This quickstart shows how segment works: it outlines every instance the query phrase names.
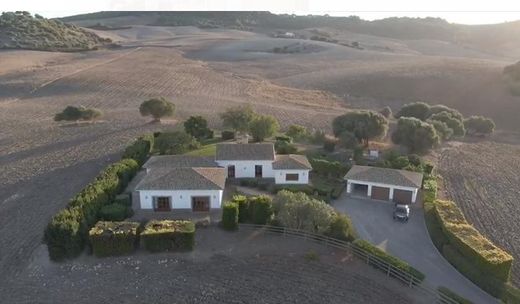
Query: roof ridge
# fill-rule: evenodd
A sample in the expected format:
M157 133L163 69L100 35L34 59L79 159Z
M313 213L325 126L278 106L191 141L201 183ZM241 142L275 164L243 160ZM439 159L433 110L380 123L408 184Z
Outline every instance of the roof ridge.
M218 187L220 187L221 186L217 184L217 182L212 179L209 178L201 173L199 170L211 170L209 171L223 170L223 168L217 167L191 167L190 169L202 177L209 181L214 185Z

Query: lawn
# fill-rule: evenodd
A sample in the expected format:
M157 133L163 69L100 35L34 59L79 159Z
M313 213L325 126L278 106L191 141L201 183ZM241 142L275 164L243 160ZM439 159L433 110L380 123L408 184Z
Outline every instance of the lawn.
M201 148L186 153L185 155L200 156L214 156L216 153L216 145L214 142L213 144L209 144L201 147Z

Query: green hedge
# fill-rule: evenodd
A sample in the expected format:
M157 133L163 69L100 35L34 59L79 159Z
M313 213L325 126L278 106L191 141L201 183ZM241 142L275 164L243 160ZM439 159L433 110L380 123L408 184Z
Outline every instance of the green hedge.
M138 246L139 242L139 229L140 223L134 222L115 222L99 221L89 232L89 239L92 246L93 253L98 257L113 256L123 255L132 253Z
M151 252L172 251L180 251L193 250L195 243L195 224L191 221L175 220L177 221L169 220L152 220L146 224L142 233L141 234L141 241L143 244L145 249Z
M403 271L412 275L416 278L421 282L425 279L425 275L421 272L400 259L389 254L378 248L365 240L358 239L353 242L354 246L367 252L375 256L397 268Z
M250 221L249 206L249 201L246 196L242 195L234 195L232 198L232 202L237 204L238 206L238 222L241 223L245 223Z
M450 289L446 287L443 286L439 286L437 290L439 294L445 295L446 296L453 300L457 303L460 304L473 304L473 302L459 295Z
M296 193L297 192L302 192L308 195L313 195L315 190L314 186L309 185L285 184L283 185L274 185L271 192L275 194L282 190L285 190Z
M328 230L326 231L325 235L340 240L352 242L357 238L357 234L351 220L346 214L337 213L336 214Z
M100 210L99 217L101 220L108 221L122 221L132 216L133 214L133 210L127 206L121 204L115 203L103 206Z
M140 137L127 147L124 151L122 158L125 159L135 159L141 167L146 161L150 153L154 147L154 140L155 142L154 134L147 134Z
M222 227L227 230L234 230L238 229L238 204L233 202L226 202L223 204L222 221Z
M133 207L132 206L131 196L130 193L124 193L116 196L115 200L114 198L114 203L122 205L129 207Z
M342 178L347 172L350 168L346 165L342 164L337 161L331 161L324 159L316 158L309 160L312 166L314 173L322 175L327 176Z
M461 210L453 202L437 200L434 205L435 214L450 245L464 256L477 269L483 274L506 282L509 280L513 259L511 255L505 251L499 248L482 235L471 225L466 220Z
M262 195L260 196L252 197L248 198L249 204L249 209L250 219L253 224L264 225L268 223L271 219L273 215L272 199L268 196ZM239 215L240 217L240 212Z
M47 245L50 258L55 261L77 256L81 253L86 243L89 228L93 226L98 220L100 211L102 207L111 203L115 199L116 195L122 191L139 169L139 165L134 159L124 159L107 167L89 184L73 197L66 208L60 211L54 216L46 227L44 234L44 240Z
M221 132L221 139L224 140L230 140L235 138L235 132L233 131L227 130L225 130Z

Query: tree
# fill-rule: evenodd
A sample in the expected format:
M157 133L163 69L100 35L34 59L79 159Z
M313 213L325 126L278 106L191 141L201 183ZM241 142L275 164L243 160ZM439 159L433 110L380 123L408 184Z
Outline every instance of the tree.
M251 105L241 105L227 109L224 113L219 114L223 122L224 127L228 127L238 132L245 132L249 131L250 124L256 116Z
M270 115L262 115L254 118L249 124L250 128L250 132L253 137L253 141L259 142L264 141L264 139L272 136L279 130L280 126L277 119Z
M309 133L305 126L298 125L294 124L289 126L287 131L286 134L287 135L291 137L296 141L303 141L309 138Z
M178 131L174 131L172 132L163 132L156 138L154 146L161 154L182 154L194 149L200 148L200 145L196 139L190 135L184 132Z
M456 136L461 137L465 135L465 130L464 125L462 120L457 117L452 115L450 112L443 111L438 113L431 115L430 120L434 120L444 122L449 128L453 130L453 136Z
M472 135L485 135L493 133L495 128L495 124L493 120L482 116L472 116L464 120L464 125L468 133Z
M425 121L431 114L429 105L423 102L413 102L415 103L410 103L406 104L397 112L395 116L396 118L405 117L413 117Z
M140 106L139 110L142 116L152 116L154 119L154 121L160 122L160 119L164 117L170 117L174 115L175 109L175 105L169 101L162 97L153 98L143 102Z
M100 110L92 108L87 108L83 106L76 107L74 106L67 106L62 112L58 113L54 116L54 121L76 121L80 120L87 121L91 121L96 119L102 116L102 112Z
M439 104L430 107L430 113L431 115L436 114L441 112L445 112L449 113L452 117L456 118L462 121L463 120L463 116L458 110L448 107L444 105Z
M208 128L208 124L206 119L205 119L201 116L190 116L184 123L184 128L186 133L191 135L199 140L203 138L209 138L213 137L213 132Z
M453 129L449 128L447 124L441 121L437 120L428 120L427 122L431 124L432 124L436 131L439 136L440 140L445 141L450 139L453 135Z
M439 137L436 132L434 127L430 124L413 117L402 117L398 119L397 128L392 135L392 139L394 143L403 145L409 149L413 153L423 153L436 146L439 142Z
M351 149L355 148L358 144L358 141L356 137L352 132L346 131L339 135L339 140L338 142L340 146L347 149Z
M392 111L390 107L388 106L386 106L380 110L379 113L384 116L384 117L388 119L389 118L392 116Z
M275 197L273 201L273 205L275 212L275 218L280 222L282 226L295 229L299 229L315 233L325 233L329 228L335 217L335 212L333 208L322 201L310 197L304 193L300 192L295 193L285 190L281 190Z
M385 135L388 127L388 122L386 118L380 114L370 111L353 111L337 117L333 120L332 124L334 135L338 136L346 131L353 133L359 142L365 145L368 145L370 139L376 138Z

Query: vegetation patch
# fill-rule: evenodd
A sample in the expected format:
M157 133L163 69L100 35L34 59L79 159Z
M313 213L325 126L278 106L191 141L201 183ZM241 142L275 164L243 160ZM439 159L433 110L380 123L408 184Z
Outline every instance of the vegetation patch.
M238 204L234 202L225 202L223 205L222 220L221 224L223 229L231 231L236 230L238 229L238 225L239 213Z
M389 254L368 242L364 240L358 239L353 242L354 246L388 263L398 269L404 272L408 273L416 278L421 282L425 279L425 275L421 272L400 259ZM377 268L379 267L375 262L371 264Z
M146 224L142 233L141 234L141 240L144 245L145 249L151 252L172 251L182 251L193 250L195 243L195 224L191 221L175 220L152 220Z
M102 112L100 110L92 108L87 108L83 106L75 107L77 106L67 106L62 112L58 113L54 116L54 121L92 121L102 116Z
M0 15L0 48L9 49L24 49L50 51L77 51L92 50L96 49L100 46L111 43L111 40L107 38L102 38L93 33L71 24L64 23L58 20L47 19L37 14L33 16L28 12L21 11L15 12L5 12Z
M473 302L459 295L447 287L441 286L437 288L438 293L450 298L450 299L455 301L455 303L462 304L473 304Z
M130 254L138 247L139 241L139 232L140 223L136 222L117 222L101 221L89 230L89 239L94 255L98 257L115 256Z

